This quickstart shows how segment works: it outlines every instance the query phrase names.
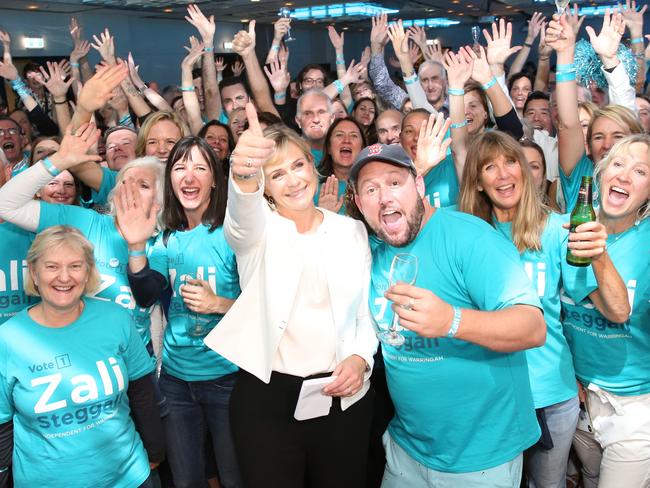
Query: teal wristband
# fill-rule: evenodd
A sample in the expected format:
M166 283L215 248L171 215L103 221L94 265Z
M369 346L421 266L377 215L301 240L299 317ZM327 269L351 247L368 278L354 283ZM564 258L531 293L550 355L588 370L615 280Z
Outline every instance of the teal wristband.
M80 64L75 62L76 63L70 63L70 66L74 68L79 68L80 66Z
M558 82L562 82L575 81L576 77L576 75L575 71L571 71L573 72L568 72L560 73L556 74L556 83Z
M449 88L448 90L448 94L454 96L464 96L464 93L465 95L464 89L459 89Z
M144 250L130 250L129 248L128 255L130 257L137 257L146 256L146 251Z
M461 309L456 306L452 306L454 314L452 322L447 335L448 338L452 338L455 337L459 327L461 319Z
M344 90L345 88L343 84L340 80L338 80L338 79L334 81L334 85L336 88L338 93L341 94Z
M345 61L341 59L342 60L337 59L336 61L336 65L341 65L345 66Z
M630 40L630 44L634 44L643 43L643 38L641 37L636 37L638 38L633 38Z
M57 168L56 168L52 162L49 158L50 157L44 157L42 161L47 171L54 177L58 176L61 172L62 171Z
M185 87L181 86L180 89L183 92L191 92L195 91L195 87L193 86L189 87Z
M450 128L453 129L458 129L467 126L467 120L463 120L465 121L458 123L454 123L450 125Z
M286 97L286 93L275 93L274 96L274 100L279 101L284 100Z
M272 45L271 48L272 51L279 52L280 48L280 45L278 44L276 45Z
M212 46L206 46L203 51L206 52L214 52L214 47Z
M492 79L485 84L482 85L482 89L485 91L486 91L496 84L497 81L495 77L492 78Z
M418 80L418 76L419 75L415 74L410 77L404 78L404 82L406 85L410 85L416 83Z
M570 71L575 69L575 64L573 63L570 63L566 64L557 64L556 67L556 73L559 73L565 71Z

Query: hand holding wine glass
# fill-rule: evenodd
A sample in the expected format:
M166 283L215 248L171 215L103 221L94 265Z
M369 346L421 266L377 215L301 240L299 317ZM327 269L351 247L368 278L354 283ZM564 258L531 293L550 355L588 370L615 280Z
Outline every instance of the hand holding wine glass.
M399 253L394 256L389 273L389 290L396 285L401 284L413 285L416 281L418 269L418 260L417 256L406 253ZM395 308L400 305L393 304L394 315L391 326L389 330L379 334L379 339L383 342L395 346L401 346L405 341L405 337L400 333L399 316ZM412 303L402 305L405 307L411 307Z

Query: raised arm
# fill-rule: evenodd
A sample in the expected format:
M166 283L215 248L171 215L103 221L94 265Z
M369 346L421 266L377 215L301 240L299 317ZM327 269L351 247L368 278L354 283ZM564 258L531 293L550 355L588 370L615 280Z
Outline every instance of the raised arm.
M265 64L269 64L273 61L278 59L279 52L281 48L282 39L287 33L290 27L291 19L280 17L274 24L274 37L265 61Z
M646 68L644 58L644 45L643 32L644 14L648 8L646 4L637 11L637 5L635 0L627 0L622 9L622 13L625 21L626 26L630 34L630 47L636 59L638 67L638 73L635 91L642 94L644 85L645 79L641 74L646 72Z
M69 28L70 35L73 41L73 50L70 56L70 61L73 71L73 77L82 83L84 83L92 77L93 71L90 66L87 56L91 46L89 42L83 39L83 30L75 17L71 17Z
M0 41L3 46L3 60L0 64L0 77L7 79L10 83L13 89L20 98L28 111L32 110L38 105L31 91L20 77L16 68L12 61L11 50L11 40L9 34L3 31L0 31Z
M74 134L69 126L58 151L51 156L39 162L7 181L0 189L0 218L31 232L35 232L38 228L40 217L40 203L34 199L34 194L52 179L65 170L87 161L93 161L98 162L101 158L96 155L86 154L89 150L98 140L99 132L93 124L85 124Z
M449 101L449 109L451 126L451 148L459 184L461 181L467 151L468 139L467 123L465 114L464 95L464 86L470 78L473 70L474 59L461 49L458 54L448 51L445 55L443 63L447 73Z
M129 70L129 80L138 91L140 93L159 111L173 111L172 107L167 102L163 97L154 90L148 87L143 81L139 74L139 66L136 66L132 55L129 51L127 59L127 63Z
M622 64L618 58L617 53L625 27L625 21L623 15L619 12L614 12L610 17L610 13L607 9L603 17L603 24L600 32L597 36L592 26L587 26L586 30L594 50L598 55L602 63L602 70L608 82L609 88L609 103L624 106L635 112L635 90L630 81Z
M425 108L430 111L435 111L426 99L426 95L419 81L417 74L414 69L413 64L412 54L409 47L409 36L405 33L401 19L388 27L388 34L400 65L404 79L404 82L414 108Z
M74 79L73 77L69 77L66 82L61 66L57 63L47 61L47 70L40 66L40 71L43 76L42 80L37 78L38 83L44 86L52 95L55 106L56 121L58 125L61 134L65 133L65 129L71 123L71 117L70 108L67 99L67 92Z
M273 103L268 85L255 53L256 37L255 28L256 20L249 21L248 31L239 31L233 40L233 50L241 56L244 62L247 73L247 76L254 100L261 111L266 111L280 116Z
M216 68L214 60L214 43L215 25L214 16L206 17L196 5L189 5L187 10L189 15L184 18L197 29L201 36L204 48L202 67L202 78L205 101L205 111L206 115L209 120L218 119L222 111L221 100L218 89Z
M224 228L226 239L236 253L244 252L252 246L256 245L265 232L265 210L266 205L263 195L264 178L263 167L275 151L275 142L265 138L257 117L257 113L253 104L249 103L245 106L250 129L243 132L231 156L228 198Z
M530 20L528 20L528 28L526 37L523 45L514 60L509 70L508 77L512 76L513 74L521 72L528 58L535 40L546 23L545 18L541 12L534 12Z
M557 60L558 72L565 72L556 77L557 84L556 89L559 123L558 132L558 144L560 168L566 176L570 176L577 164L584 154L584 144L575 144L583 138L579 117L575 76L574 54L575 44L575 34L565 15L558 19L556 14L546 30L547 42L551 48L557 52Z
M550 59L553 49L546 43L546 27L543 26L540 32L540 37L538 49L538 61L536 74L533 86L534 91L538 91L547 92L548 84L550 69Z
M344 52L344 37L345 33L343 32L339 35L334 27L330 25L327 29L329 37L336 54L336 67L337 77L339 80L346 74L346 66ZM347 108L350 107L352 103L352 96L349 88L347 85L339 96Z
M391 80L384 59L384 48L388 40L388 23L386 14L380 14L372 18L371 43L371 57L368 72L378 95L392 105L396 109L400 111L401 107L408 95Z
M451 124L451 119L445 119L442 113L431 114L427 120L422 122L417 143L416 157L414 163L416 167L418 174L425 176L432 169L445 159L447 151L452 141L451 137L444 139ZM458 179L462 174L462 165Z
M287 68L286 62L279 57L271 61L269 65L264 67L264 71L274 91L274 101L276 105L281 106L286 104L286 95L287 89L290 83L290 75Z
M203 124L201 116L200 104L193 84L192 69L197 60L200 59L203 53L203 44L197 40L194 36L190 36L190 47L184 46L188 53L181 63L181 73L182 77L181 88L182 96L192 134L197 135L202 128Z

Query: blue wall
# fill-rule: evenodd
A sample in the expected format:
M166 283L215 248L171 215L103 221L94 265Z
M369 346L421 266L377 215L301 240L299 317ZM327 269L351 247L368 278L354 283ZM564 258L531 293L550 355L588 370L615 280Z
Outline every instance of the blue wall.
M116 48L118 56L125 56L131 50L144 80L156 80L162 85L180 83L180 62L185 54L182 46L188 43L187 38L196 33L195 29L183 20L152 19L129 15L117 10L109 14L85 13L77 16L84 29L85 38L91 40L93 34L98 34L107 26L116 38ZM72 45L68 31L69 15L38 12L3 11L0 27L11 34L14 57L68 56ZM328 63L334 68L335 53L330 43L325 25L314 25L296 22L291 32L297 40L289 44L290 52L289 69L294 76L307 63ZM463 25L445 28L427 30L428 38L439 38L444 46L459 47L462 43L471 43L470 26ZM363 33L352 27L346 33L345 57L348 62L352 59L358 60L363 48L369 44L370 24L369 19ZM230 41L236 32L242 28L242 23L217 23L215 52L223 52L223 42ZM259 25L257 29L258 57L263 58L272 39L273 31L270 25ZM46 43L44 50L24 50L20 40L23 35L43 35ZM525 35L522 29L525 24L519 21L514 27L514 43L522 43ZM602 18L592 18L587 22L598 30L602 22ZM100 61L97 53L91 49L91 64ZM530 56L536 59L536 46ZM584 25L580 35L585 37Z

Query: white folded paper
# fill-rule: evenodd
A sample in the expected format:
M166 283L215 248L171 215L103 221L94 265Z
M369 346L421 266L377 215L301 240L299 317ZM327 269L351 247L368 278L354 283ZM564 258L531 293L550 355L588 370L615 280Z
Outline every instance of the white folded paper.
M326 377L313 379L303 381L296 407L294 415L295 419L301 421L328 415L332 404L332 397L322 393L322 389L328 384L335 380L337 376Z

